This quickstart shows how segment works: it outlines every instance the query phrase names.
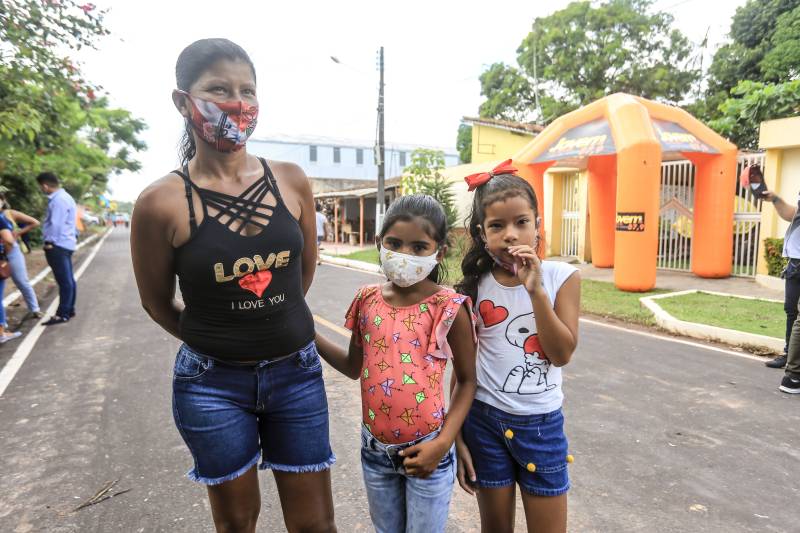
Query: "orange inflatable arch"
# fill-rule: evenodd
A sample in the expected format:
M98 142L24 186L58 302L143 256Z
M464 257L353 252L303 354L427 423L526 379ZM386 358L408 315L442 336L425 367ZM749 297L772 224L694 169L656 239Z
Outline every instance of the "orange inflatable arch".
M618 93L603 98L557 119L512 158L521 175L531 183L540 201L540 214L543 220L543 177L547 169L554 164L588 169L589 224L593 264L598 267L614 267L614 283L619 289L637 292L650 290L655 286L658 243L659 195L662 160L687 159L695 165L695 188L691 269L697 276L712 278L726 277L731 274L733 246L733 203L731 199L735 192L737 147L723 138L682 109L622 93Z

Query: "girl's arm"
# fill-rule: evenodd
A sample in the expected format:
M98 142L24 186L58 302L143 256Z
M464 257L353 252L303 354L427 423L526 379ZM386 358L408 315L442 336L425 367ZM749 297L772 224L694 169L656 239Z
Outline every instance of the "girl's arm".
M40 226L39 220L24 213L14 210L10 210L9 212L14 221L18 224L21 223L25 224L25 227L20 229L16 232L15 231L16 236L21 236Z
M529 246L516 246L512 252L518 259L518 277L530 294L538 333L538 338L543 350L553 365L559 367L567 364L577 346L580 299L580 272L573 273L559 289L553 307L542 284L542 265L534 250Z
M344 350L337 345L321 335L318 332L315 339L319 353L332 367L346 376L354 380L359 378L363 362L363 352L362 347L357 345L356 338L356 333L352 334L348 351Z
M450 407L439 435L434 439L402 450L400 454L406 457L404 464L407 474L424 478L435 471L441 459L451 448L471 407L477 387L475 362L476 350L473 325L466 308L461 305L447 337L453 356L455 384L451 383L452 392Z

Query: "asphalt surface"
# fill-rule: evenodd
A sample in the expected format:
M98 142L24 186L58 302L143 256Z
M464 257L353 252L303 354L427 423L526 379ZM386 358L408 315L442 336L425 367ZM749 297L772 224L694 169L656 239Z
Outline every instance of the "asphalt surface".
M566 429L575 461L570 470L573 486L569 499L569 531L800 532L800 399L777 391L781 372L765 368L761 362L624 331L582 323L579 350L564 371ZM171 370L178 342L159 329L141 310L130 265L127 231L118 228L106 241L79 283L78 317L68 324L47 329L0 400L0 532L200 532L213 530L205 489L183 477L192 461L173 424L171 412ZM339 459L332 472L337 524L340 532L371 531L360 471L358 385L326 367L325 374L331 412L332 446ZM308 298L314 314L338 325L358 286L380 279L375 276L337 267L321 266ZM262 507L259 532L284 531L277 495L270 472L261 472ZM448 532L477 531L479 523L476 503L456 486ZM72 511L109 483L119 479L112 492L131 490L78 511ZM0 347L0 365L4 364L19 345L9 343ZM346 337L323 326L322 332L345 345ZM520 508L517 530L524 530Z

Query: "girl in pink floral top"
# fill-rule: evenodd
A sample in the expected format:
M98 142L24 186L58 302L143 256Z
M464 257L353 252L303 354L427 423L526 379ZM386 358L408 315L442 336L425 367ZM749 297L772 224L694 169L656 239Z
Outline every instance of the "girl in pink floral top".
M453 443L472 402L475 391L475 334L469 298L438 285L442 260L446 252L447 222L443 208L429 195L413 195L399 198L388 208L379 239L382 269L390 281L360 288L346 315L346 326L353 331L348 353L318 335L317 342L321 355L335 368L353 379L360 379L362 404L362 464L371 517L378 532L444 532L455 473ZM451 357L453 361L455 386L451 398L450 409L446 412L443 388L446 363Z

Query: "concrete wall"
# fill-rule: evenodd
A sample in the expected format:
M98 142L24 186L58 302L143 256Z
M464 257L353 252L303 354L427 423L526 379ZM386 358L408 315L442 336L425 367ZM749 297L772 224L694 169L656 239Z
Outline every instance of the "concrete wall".
M764 175L768 189L776 192L788 203L796 206L800 192L800 116L764 122L760 126L759 148L766 149L766 157ZM789 223L778 216L775 209L767 202L762 208L758 255L757 274L767 275L767 266L764 256L764 239L768 238L783 237Z
M299 165L310 178L333 178L357 180L377 180L377 169L372 146L357 147L316 144L316 161L310 161L311 144L253 139L248 142L248 151L252 154L270 159L293 162ZM399 176L402 172L403 168L411 163L411 149L398 149L387 145L385 153L386 162L385 177ZM445 153L445 165L457 165L459 161L457 153ZM340 162L334 163L334 148L339 148ZM363 163L358 163L358 153L360 149Z
M507 159L530 142L534 135L514 132L486 125L473 124L472 129L472 163L481 163L493 161L501 161Z

